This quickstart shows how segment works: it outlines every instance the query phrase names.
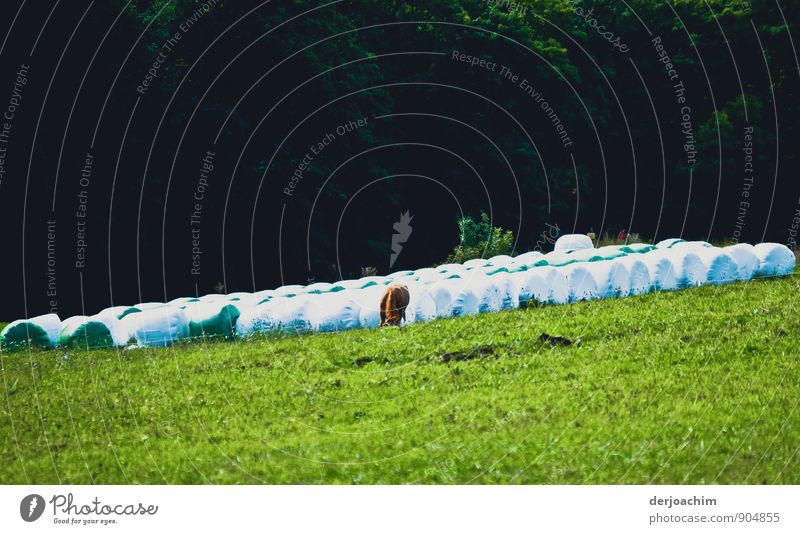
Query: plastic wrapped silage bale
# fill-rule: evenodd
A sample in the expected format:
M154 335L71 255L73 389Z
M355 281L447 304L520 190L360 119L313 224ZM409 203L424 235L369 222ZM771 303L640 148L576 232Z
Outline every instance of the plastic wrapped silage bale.
M305 286L294 284L289 285L285 285L275 289L272 294L272 298L278 297L295 296L301 293Z
M74 316L63 321L59 335L59 340L58 345L64 347L73 347L82 349L101 348L109 348L118 345L110 328L102 321L98 317L92 318L85 316Z
M409 303L406 309L405 318L407 323L420 322L425 322L434 319L437 314L436 304L424 285L416 283L411 283L407 285L409 292Z
M377 285L375 281L371 280L359 279L351 279L347 280L342 280L333 284L332 291L337 291L341 289L348 290L353 290L364 289L371 286Z
M274 290L261 290L263 291L253 292L253 305L258 305L262 303L267 302L275 298Z
M577 262L594 262L603 261L608 259L606 255L601 253L596 249L585 249L572 252L568 254L568 258Z
M774 243L761 243L754 247L757 256L760 262L758 269L755 276L760 277L783 276L791 274L794 270L796 259L795 254L785 245Z
M519 293L519 289L511 274L506 271L495 273L490 275L499 289L501 297L501 310L510 310L518 308L520 302Z
M326 282L317 282L304 287L301 293L306 294L320 294L329 292L335 287L334 284Z
M261 333L267 333L273 329L273 323L271 309L271 299L242 312L235 325L235 331L237 336L246 337Z
M670 251L663 249L659 249L649 253L641 259L647 265L650 276L650 282L653 290L658 291L666 291L678 289L678 283L675 264L670 257Z
M184 309L189 321L189 334L191 338L210 337L221 337L229 340L234 336L236 322L241 314L238 306L228 301L217 301L215 302L197 302L188 304Z
M189 335L189 320L185 311L177 306L165 306L144 310L139 313L131 314L122 319L123 328L130 332L139 346L156 347L168 346L178 340L186 339Z
M698 249L696 252L706 267L706 284L717 285L733 282L738 279L738 266L731 256L727 254L719 248L714 247L710 248Z
M620 251L629 254L643 254L648 253L657 249L654 245L642 243L635 243L620 247Z
M738 267L737 274L737 279L743 281L751 280L755 275L760 265L760 260L756 253L755 247L749 244L741 243L722 248L722 250L733 258Z
M628 294L632 296L644 294L651 291L653 288L648 266L638 254L633 254L611 260L625 266L629 273L630 289Z
M463 266L468 269L473 269L481 267L488 267L492 265L488 259L479 258L471 259L464 262Z
M478 298L478 309L479 313L486 313L497 312L502 309L503 300L500 287L497 284L493 277L487 276L475 276L467 281L467 282Z
M52 313L27 319L16 320L5 326L0 334L0 345L7 349L16 350L31 347L49 348L54 346L58 343L61 326L61 321L57 314Z
M619 262L607 261L600 261L584 264L584 266L591 274L595 281L600 298L613 298L627 296L630 291L630 274L625 266Z
M599 293L597 285L593 276L585 264L581 263L573 263L573 264L560 268L568 278L569 282L569 301L574 302L592 300L599 298Z
M313 310L317 330L321 332L335 332L353 329L360 327L360 305L350 291L321 294L309 301Z
M529 267L533 266L537 261L541 260L544 255L539 251L531 251L518 255L513 258L514 262L518 264L523 264Z
M450 279L441 283L450 290L452 297L450 308L452 317L460 317L472 315L479 313L480 301L479 296L470 283L461 279Z
M495 255L488 260L492 265L499 266L505 266L515 259L508 255Z
M195 302L199 300L198 298L190 297L180 297L169 301L167 304L173 306L184 307L191 302Z
M104 317L109 316L114 317L120 320L126 316L132 313L137 313L143 311L138 308L133 306L115 306L104 309L96 315Z
M452 308L453 294L451 290L452 284L445 281L440 281L428 286L428 292L433 300L436 307L436 317L448 317L452 316Z
M672 247L677 243L684 242L684 240L679 238L668 238L670 239L665 239L661 241L655 245L657 249L668 249Z
M377 285L352 292L353 297L359 305L359 326L362 328L377 328L380 324L380 301L387 288L382 285Z
M593 242L587 235L579 234L567 234L559 237L556 242L554 247L554 251L563 252L595 248L594 247Z
M275 298L248 309L242 312L236 323L236 335L247 336L258 333L277 332L302 333L317 330L316 312L311 301L312 296L299 296L292 298Z
M110 332L115 346L120 347L128 344L133 338L132 333L123 325L122 320L108 314L99 313L93 316L89 316L91 320L99 321L106 325Z
M533 269L532 272L540 273L545 278L548 288L548 302L555 304L564 304L569 302L570 294L570 287L569 280L564 270L560 268L546 266Z
M434 269L440 273L458 273L463 272L466 268L461 264L453 263L448 264L444 264L439 266Z
M520 306L524 306L532 302L543 304L549 302L549 288L545 277L540 269L532 269L526 271L513 273L510 275L513 282L516 284Z
M439 281L443 279L442 273L441 273L436 270L431 268L423 269L416 272L416 278L419 283L426 284L434 283Z
M706 283L707 270L705 265L696 252L691 250L670 249L670 253L667 257L672 261L675 268L678 289L700 286Z

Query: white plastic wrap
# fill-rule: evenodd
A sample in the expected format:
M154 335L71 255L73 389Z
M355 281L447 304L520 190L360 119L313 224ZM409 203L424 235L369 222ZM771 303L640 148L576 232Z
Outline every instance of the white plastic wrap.
M647 265L643 260L643 256L637 254L616 258L612 261L621 264L628 270L630 283L629 295L640 295L651 291L652 287L650 274Z
M567 234L559 237L556 242L554 247L554 251L564 252L594 248L592 240L587 235L579 234Z
M668 291L678 289L678 283L675 265L669 256L669 252L660 249L649 253L640 259L647 265L650 276L650 281L652 290L657 291Z
M785 276L792 273L794 269L796 260L795 254L785 245L774 243L762 243L755 246L755 252L760 261L756 276L760 277Z
M592 300L599 298L599 293L597 285L594 278L589 270L584 263L575 263L562 268L569 281L569 302Z
M516 284L519 298L520 306L533 301L540 304L548 303L550 299L550 289L543 272L539 268L511 274L511 280Z
M703 262L707 269L706 276L706 284L717 285L733 282L738 279L738 266L731 256L727 254L719 248L713 247L703 249L697 251L698 256Z
M321 295L310 301L314 311L317 329L322 332L331 332L342 331L360 327L360 313L361 307L358 301L353 297L349 291L329 293Z
M751 280L755 275L760 265L760 260L756 253L755 247L749 244L739 243L725 248L722 250L733 258L737 265L737 279L744 281Z
M630 274L628 270L622 263L613 261L599 261L582 264L591 274L595 281L600 298L613 298L627 296L630 292Z
M123 328L131 333L139 346L154 347L161 347L168 346L174 342L189 337L189 321L186 312L179 307L162 305L164 306L144 310L139 313L131 314L122 319Z

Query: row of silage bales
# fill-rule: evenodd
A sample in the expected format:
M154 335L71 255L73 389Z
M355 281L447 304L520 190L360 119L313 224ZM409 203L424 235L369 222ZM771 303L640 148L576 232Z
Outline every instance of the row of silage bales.
M554 251L544 255L536 250L514 257L504 255L436 267L331 283L319 282L307 286L291 285L253 293L214 294L174 299L168 303L150 302L109 308L92 317L78 316L62 322L53 314L10 323L0 335L3 347L45 347L78 345L87 347L122 346L133 342L140 346L165 346L186 338L246 336L258 332L332 332L380 325L380 298L387 284L396 282L408 285L411 299L405 316L408 323L427 321L437 317L453 317L494 312L537 303L561 303L636 295L656 290L669 290L792 273L796 256L784 245L766 243L754 246L741 244L719 249L704 241L664 240L655 245L639 244L593 248L587 236L568 235L558 239Z

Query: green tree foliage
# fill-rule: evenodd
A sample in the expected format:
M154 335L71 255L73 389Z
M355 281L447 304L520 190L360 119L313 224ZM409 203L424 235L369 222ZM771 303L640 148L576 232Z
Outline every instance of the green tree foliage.
M451 255L447 258L446 263L462 263L468 260L478 258L489 258L493 256L502 254L509 255L513 252L514 236L512 231L498 227L492 226L489 216L483 211L478 221L468 216L459 219L457 223L459 231L460 242Z

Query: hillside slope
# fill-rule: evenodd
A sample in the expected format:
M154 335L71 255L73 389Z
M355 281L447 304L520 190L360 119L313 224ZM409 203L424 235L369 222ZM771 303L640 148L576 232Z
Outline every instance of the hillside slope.
M0 483L525 483L800 483L800 298L800 279L796 276L615 300L536 308L376 330L257 340L245 343L198 343L161 349L119 351L3 353ZM542 333L571 338L573 346L554 346L539 340Z

